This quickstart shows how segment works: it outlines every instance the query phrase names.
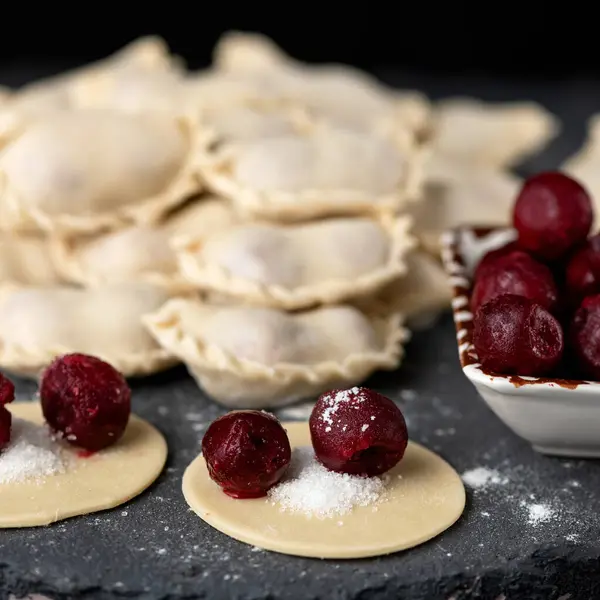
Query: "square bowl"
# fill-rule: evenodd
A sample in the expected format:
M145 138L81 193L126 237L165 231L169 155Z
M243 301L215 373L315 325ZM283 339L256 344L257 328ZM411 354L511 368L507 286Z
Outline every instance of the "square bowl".
M481 369L472 341L473 315L470 311L470 301L472 277L475 267L484 254L517 238L513 229L495 228L460 227L445 233L442 237L442 260L452 288L452 306L460 362L464 373L493 412L515 433L531 443L534 449L544 454L585 458L600 457L600 383L591 381L488 374Z

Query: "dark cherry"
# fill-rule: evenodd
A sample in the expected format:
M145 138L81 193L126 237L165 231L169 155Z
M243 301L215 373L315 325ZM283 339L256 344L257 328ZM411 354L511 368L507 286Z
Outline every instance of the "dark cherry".
M509 374L529 376L540 376L548 374L560 363L564 348L564 338L561 325L553 315L540 305L523 296L506 294L497 297L481 306L474 318L473 342L481 365L485 371L500 374Z
M82 354L68 354L55 359L42 374L40 385L40 396L43 414L48 424L53 431L60 434L71 444L92 452L101 450L117 442L125 431L131 411L131 391L124 377L111 365L96 357Z
M565 174L558 172L545 172L531 177L526 180L515 202L513 216L513 222L519 236L519 246L545 260L554 260L562 256L575 246L585 241L593 223L593 210L590 195L580 183Z
M480 277L476 280L471 297L471 309L475 313L481 305L503 294L513 294L523 296L541 305L551 312L557 312L559 295L551 270L545 265L537 261L525 252L515 250L491 261L481 273Z
M217 419L208 427L202 442L202 451L210 476L223 490L229 496L240 499L263 497L271 487L278 483L288 468L291 457L291 447L286 431L275 417L265 412L253 410L243 410L229 413Z
M408 435L405 421L401 411L390 399L372 390L361 387L355 387L348 390L335 390L322 394L319 398L312 412L309 422L312 441L316 457L324 466L333 471L355 475L374 476L382 474L394 467L403 457L408 441Z
M14 384L0 372L0 451L8 445L10 441L12 421L12 416L5 406L14 401L15 395L15 391Z
M487 252L480 260L474 272L473 280L475 281L485 274L490 268L493 268L494 262L499 258L503 257L512 253L512 252L520 250L516 241L512 241L496 249Z
M566 290L570 301L573 306L578 306L585 297L600 293L600 234L596 234L588 239L586 243L574 253L567 265L566 272Z
M585 298L573 317L570 334L570 341L579 364L580 368L585 376L600 382L600 294Z

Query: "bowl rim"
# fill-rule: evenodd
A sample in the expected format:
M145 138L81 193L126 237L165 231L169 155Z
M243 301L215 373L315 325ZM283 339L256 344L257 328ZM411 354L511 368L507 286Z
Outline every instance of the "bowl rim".
M466 232L478 239L491 234L511 231L511 227L480 227L473 225L462 225L442 233L440 240L442 262L452 291L452 311L456 334L456 338L460 363L464 373L473 383L484 385L502 393L511 395L534 394L542 388L570 393L574 392L587 395L600 394L600 382L586 380L522 376L487 373L482 370L472 341L473 325L473 315L470 310L471 290L471 281L461 249L460 242Z

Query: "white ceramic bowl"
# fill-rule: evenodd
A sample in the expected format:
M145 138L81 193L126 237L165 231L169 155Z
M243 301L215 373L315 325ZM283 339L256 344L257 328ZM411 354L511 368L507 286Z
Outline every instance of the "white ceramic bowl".
M472 342L472 314L469 310L472 274L480 258L487 252L515 239L514 231L509 229L482 229L462 227L445 233L442 239L442 258L453 289L452 304L460 362L465 374L494 413L519 436L529 441L537 451L545 454L578 457L600 457L600 383L588 381L494 375L486 374L480 367Z

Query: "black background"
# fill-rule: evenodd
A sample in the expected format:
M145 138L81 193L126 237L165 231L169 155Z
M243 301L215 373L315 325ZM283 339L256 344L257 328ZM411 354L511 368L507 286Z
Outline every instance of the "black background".
M211 4L167 2L160 5L124 3L114 6L103 4L46 5L36 9L33 4L3 3L0 33L0 67L35 63L77 64L106 55L140 35L154 33L164 36L174 51L185 56L192 68L209 63L211 49L220 34L229 29L261 31L271 36L290 53L303 60L348 62L368 69L391 66L407 70L463 74L474 72L552 79L585 75L595 77L600 74L600 29L591 9L594 3L572 2L555 4L536 2L422 2L417 0L401 3L366 2L356 3L265 3L239 5L216 0Z

